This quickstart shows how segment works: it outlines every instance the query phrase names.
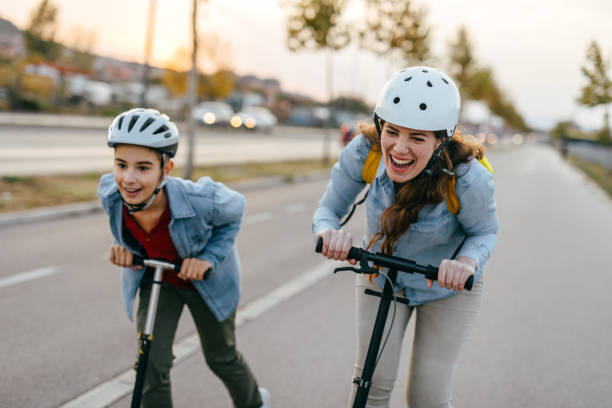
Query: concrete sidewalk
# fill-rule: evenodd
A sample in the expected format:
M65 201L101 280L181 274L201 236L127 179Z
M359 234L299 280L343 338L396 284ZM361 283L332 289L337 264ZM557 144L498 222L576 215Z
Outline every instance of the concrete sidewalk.
M65 114L34 113L22 112L0 112L0 126L29 126L52 127L67 127L82 128L103 129L108 127L112 119L111 117L107 117Z
M103 210L98 200L84 202L39 208L36 209L12 212L0 214L0 228L15 226L79 216L101 212ZM229 187L242 193L249 191L274 187L286 183L298 183L319 180L323 180L329 177L329 171L320 171L311 173L299 174L288 180L282 176L274 176L261 178L228 184Z

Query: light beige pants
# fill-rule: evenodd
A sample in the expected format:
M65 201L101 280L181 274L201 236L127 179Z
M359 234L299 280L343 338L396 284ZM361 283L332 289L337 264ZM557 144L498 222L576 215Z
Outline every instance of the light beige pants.
M373 376L367 404L368 408L388 407L391 394L397 374L403 338L412 313L416 309L415 333L406 392L407 407L414 408L452 407L451 403L453 380L462 346L467 341L478 316L483 292L482 277L474 286L472 291L462 291L448 298L413 307L397 302L396 314L391 334ZM381 298L365 294L364 290L368 288L381 292L380 288L365 277L357 275L355 293L356 298L357 354L353 377L361 376L379 304ZM387 334L393 312L392 302L381 345ZM348 406L352 408L356 386L352 387Z

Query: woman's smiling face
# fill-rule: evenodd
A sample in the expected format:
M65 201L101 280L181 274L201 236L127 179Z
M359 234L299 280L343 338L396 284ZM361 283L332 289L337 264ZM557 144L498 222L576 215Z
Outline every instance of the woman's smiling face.
M385 122L382 130L381 139L381 144L382 152L387 174L392 181L399 183L404 183L416 177L426 166L434 151L440 143L433 131L427 131L412 129Z

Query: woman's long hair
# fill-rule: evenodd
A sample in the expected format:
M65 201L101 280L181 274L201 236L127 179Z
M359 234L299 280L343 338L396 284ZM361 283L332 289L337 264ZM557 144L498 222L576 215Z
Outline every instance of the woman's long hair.
M434 172L435 175L408 181L395 193L393 204L386 208L381 217L381 231L375 233L366 248L383 239L381 247L382 253L391 255L400 236L408 230L411 224L415 223L422 208L429 204L437 204L445 200L446 193L453 176ZM439 157L431 166L432 170L444 168L454 172L457 165L467 162L473 159L481 159L484 155L484 147L474 141L468 140L456 131L450 141L442 151ZM374 125L360 125L359 131L374 144L381 146L380 137L377 132ZM437 139L443 139L446 135L446 131L434 132Z

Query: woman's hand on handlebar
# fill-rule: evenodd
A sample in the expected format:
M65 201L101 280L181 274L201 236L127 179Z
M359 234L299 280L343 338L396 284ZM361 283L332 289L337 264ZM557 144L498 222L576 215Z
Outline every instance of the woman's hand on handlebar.
M349 252L353 245L353 239L351 234L344 230L334 230L328 229L319 233L316 237L321 237L323 240L322 256L323 255L330 259L345 261ZM354 265L357 261L350 258L349 262Z
M456 260L451 260L445 259L440 262L438 273L438 283L441 288L451 289L457 291L463 290L465 283L470 276L474 275L476 266L476 262L468 257L460 257ZM433 284L432 280L427 279L427 285L430 289Z
M120 245L112 245L110 251L109 258L110 262L118 266L125 267L133 267L140 270L142 266L132 266L133 258L133 254L128 250Z

